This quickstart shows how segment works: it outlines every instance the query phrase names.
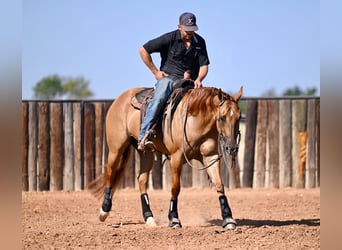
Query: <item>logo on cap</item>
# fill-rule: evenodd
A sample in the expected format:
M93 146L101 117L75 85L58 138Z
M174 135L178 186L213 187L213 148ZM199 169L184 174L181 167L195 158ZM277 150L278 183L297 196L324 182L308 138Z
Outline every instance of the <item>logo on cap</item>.
M193 18L188 18L187 26L188 25L193 25Z

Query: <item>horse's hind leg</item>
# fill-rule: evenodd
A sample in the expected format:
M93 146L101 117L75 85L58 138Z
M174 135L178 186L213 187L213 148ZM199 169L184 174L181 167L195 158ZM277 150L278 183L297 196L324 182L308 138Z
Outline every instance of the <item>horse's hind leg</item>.
M225 196L224 187L219 171L219 162L216 163L214 165L207 169L207 172L212 182L215 186L217 192L219 196L219 200L221 211L222 218L223 220L222 227L229 230L235 229L237 224L235 220L233 218L231 209L228 203L228 200L226 194ZM212 157L207 157L209 158L204 159L205 164L209 164L209 161L210 163Z
M108 158L108 162L106 166L106 171L105 175L106 179L104 200L103 201L102 206L100 209L99 217L100 221L105 221L106 217L107 218L112 207L112 196L120 182L122 175L123 177L125 162L122 160L129 156L130 150L130 148L128 147L122 156L119 153L115 152L109 152Z
M156 224L155 220L154 220L152 211L150 207L150 203L149 198L147 192L147 188L149 177L150 169L151 171L153 163L154 157L154 153L150 151L140 152L142 151L136 151L139 153L140 161L140 168L138 178L139 188L141 195L141 200L142 212L144 220L146 223L146 225L154 227Z

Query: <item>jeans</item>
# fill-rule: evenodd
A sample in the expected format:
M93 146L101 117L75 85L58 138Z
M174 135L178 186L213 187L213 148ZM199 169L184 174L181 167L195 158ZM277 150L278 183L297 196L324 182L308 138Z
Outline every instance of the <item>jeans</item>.
M138 138L139 143L143 138L144 137L146 132L148 132L157 119L157 117L166 103L168 99L172 93L173 89L173 82L175 81L169 78L165 77L156 82L155 91L153 97L150 101L147 108L146 113L141 125L140 134Z

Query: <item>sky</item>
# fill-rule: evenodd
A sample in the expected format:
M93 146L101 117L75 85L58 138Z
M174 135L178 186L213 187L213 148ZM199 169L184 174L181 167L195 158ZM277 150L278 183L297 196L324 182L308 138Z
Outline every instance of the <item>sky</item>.
M105 0L100 1L90 0L22 0L22 99L33 99L33 86L43 78L56 74L63 77L82 77L89 82L89 87L94 93L93 99L113 99L129 88L153 86L156 81L153 75L141 60L138 50L144 43L167 32L177 29L179 15L184 12L191 12L196 15L199 28L197 33L205 38L210 61L209 72L202 85L217 87L229 93L236 93L240 86L244 86L244 97L258 97L271 90L280 96L286 89L298 86L304 91L313 87L317 89L316 95L320 95L320 0L224 0L206 1L194 0L169 2L154 0L145 1L127 0L123 1ZM153 59L158 68L160 64L159 54L153 54Z

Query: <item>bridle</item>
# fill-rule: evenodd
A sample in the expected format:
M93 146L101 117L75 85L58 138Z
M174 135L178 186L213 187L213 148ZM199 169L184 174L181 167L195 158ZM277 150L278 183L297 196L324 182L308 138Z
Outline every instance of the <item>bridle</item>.
M229 144L227 137L224 135L222 126L219 126L220 130L218 134L218 151L219 153L217 158L212 160L208 165L201 168L196 168L197 170L204 170L210 167L215 163L221 159L223 157L226 166L228 166L228 161L226 152L233 157L232 158L232 159L235 166L236 157L238 153L239 145L241 137L241 134L239 130L237 133L237 143L233 145ZM188 105L190 97L190 95L186 104L184 119L183 130L183 154L186 161L189 165L190 167L195 168L193 165L192 165L185 152L185 142L187 143L190 148L192 148L192 147L189 142L186 135L186 126L188 114ZM228 100L225 98L222 99L218 106L218 115L217 122L221 123L226 121L223 121L223 116L221 116L220 107L221 109L222 105Z
M219 155L223 156L226 167L228 164L227 154L232 156L232 161L235 166L236 158L236 157L238 153L241 136L240 130L237 131L236 138L236 143L232 145L228 142L228 138L224 135L223 130L223 125L219 126L219 143L218 147ZM218 107L218 111L219 115L217 119L217 120L220 124L226 121L222 119L220 107L228 100L225 97L220 103Z

